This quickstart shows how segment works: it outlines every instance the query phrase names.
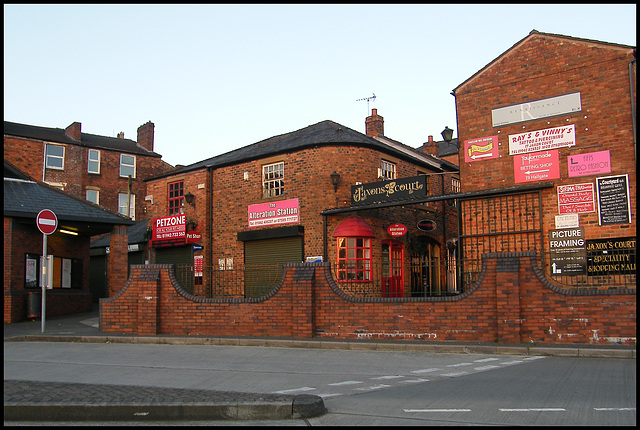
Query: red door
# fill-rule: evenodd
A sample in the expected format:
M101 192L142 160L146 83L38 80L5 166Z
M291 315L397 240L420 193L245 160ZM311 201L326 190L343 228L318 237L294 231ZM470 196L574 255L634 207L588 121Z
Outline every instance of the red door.
M403 247L402 243L389 241L382 244L383 256L383 268L382 272L383 278L383 297L404 297L403 261Z

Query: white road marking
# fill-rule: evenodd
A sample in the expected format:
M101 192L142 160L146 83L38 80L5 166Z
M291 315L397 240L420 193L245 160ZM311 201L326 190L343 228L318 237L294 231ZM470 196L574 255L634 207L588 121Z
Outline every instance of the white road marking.
M331 383L327 385L331 386L336 386L351 385L360 384L364 383L362 381L358 381L348 380L349 381L344 381L336 383Z
M634 407L632 408L592 408L596 411L634 411L637 409Z
M563 408L526 408L506 409L500 408L499 410L502 412L562 412L567 411Z
M497 361L500 359L498 358L488 358L484 359L474 360L475 363L480 363L493 361Z
M391 375L387 376L383 376L370 378L372 380L376 380L381 379L385 380L389 379L393 379L404 378L404 376L398 375Z
M482 371L492 369L499 368L499 366L491 365L485 365L487 366L483 366L475 368L475 370L480 371Z
M285 390L275 391L274 393L278 394L282 394L298 392L303 392L316 390L316 388L308 387L300 387L300 388Z
M528 361L529 361L541 359L546 358L543 356L532 356L530 357L526 357L522 359Z
M356 388L356 390L362 391L375 390L386 388L389 388L390 386L391 385L380 384L378 385L367 387Z
M464 412L471 412L471 409L404 409L404 412L409 413L429 413L433 412L435 413L439 413Z
M424 369L411 371L411 373L419 374L432 372L442 370L438 368L430 368L428 369Z
M455 364L447 365L447 367L460 367L465 366L472 365L472 363L468 363L464 362L466 363L459 363Z
M524 362L520 360L512 360L514 361L510 361L501 363L499 364L506 365L510 365L522 363Z
M456 372L458 373L453 373L443 374L440 376L453 377L459 376L462 375L467 374L467 372Z
M399 381L399 383L414 383L427 382L430 380L426 379L418 378L419 379L414 379Z

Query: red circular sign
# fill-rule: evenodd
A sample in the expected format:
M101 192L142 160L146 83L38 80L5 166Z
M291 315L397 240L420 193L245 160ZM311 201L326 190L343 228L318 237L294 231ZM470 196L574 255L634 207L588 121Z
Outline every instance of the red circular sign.
M405 225L401 224L394 224L390 226L389 226L387 230L390 235L395 237L396 236L401 236L407 233L407 228Z
M54 212L47 209L42 209L38 214L36 219L36 223L38 228L43 234L47 235L51 234L56 231L58 221L56 216Z

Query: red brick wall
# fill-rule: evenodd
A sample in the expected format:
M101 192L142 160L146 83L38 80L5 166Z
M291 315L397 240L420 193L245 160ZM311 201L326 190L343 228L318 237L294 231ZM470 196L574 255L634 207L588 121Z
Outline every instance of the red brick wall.
M636 298L634 290L568 292L551 286L535 265L535 253L486 254L480 280L470 291L460 296L435 299L357 299L344 294L333 279L327 263L301 264L286 264L284 280L267 299L206 299L190 296L179 287L168 265L131 266L131 275L125 287L117 296L101 300L101 330L110 333L228 336L282 336L308 338L315 336L352 339L376 339L477 341L507 343L527 342L589 344L636 344Z

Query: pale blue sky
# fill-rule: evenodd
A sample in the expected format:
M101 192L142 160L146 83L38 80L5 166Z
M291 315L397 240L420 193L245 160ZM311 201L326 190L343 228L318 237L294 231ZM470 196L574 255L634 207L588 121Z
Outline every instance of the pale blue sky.
M363 133L368 103L355 100L377 95L369 105L385 118L385 136L417 148L432 134L437 141L444 126L457 129L453 89L529 34L531 30L636 46L636 4L578 5L537 4L533 5L418 5L339 5L44 5L4 4L4 120L40 126L64 128L75 121L81 122L83 132L114 137L122 130L127 138L136 140L137 127L149 121L155 122L155 149L169 164L189 164L328 119Z

